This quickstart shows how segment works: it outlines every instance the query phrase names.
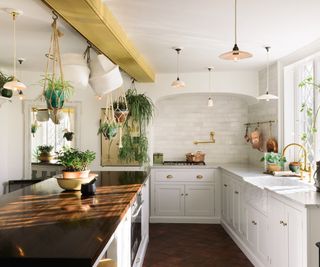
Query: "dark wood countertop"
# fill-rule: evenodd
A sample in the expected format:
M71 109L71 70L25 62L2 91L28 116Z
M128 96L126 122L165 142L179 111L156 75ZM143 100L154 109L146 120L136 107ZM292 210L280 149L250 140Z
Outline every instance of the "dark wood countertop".
M97 184L97 191L95 196L86 198L81 197L81 192L64 192L58 185L54 177L28 187L0 197L0 266L9 267L21 266L26 267L30 266L35 267L68 266L87 267L92 266L103 249L112 236L119 223L134 200L137 193L140 189L148 174L144 172L100 172Z

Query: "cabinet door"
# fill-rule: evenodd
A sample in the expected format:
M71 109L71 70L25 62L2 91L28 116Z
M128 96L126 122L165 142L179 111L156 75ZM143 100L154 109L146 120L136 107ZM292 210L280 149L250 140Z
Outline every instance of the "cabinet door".
M241 192L240 183L239 183L235 181L233 183L232 190L232 194L233 194L232 198L233 206L232 204L233 217L232 215L233 221L232 219L234 229L238 232L240 232L240 218L241 210L240 212L241 204Z
M157 184L155 188L155 211L156 215L161 216L183 216L184 214L184 185L161 184Z
M221 211L223 219L228 222L229 222L230 218L229 220L229 190L230 186L229 184L229 180L227 176L223 175L222 184L222 211Z
M269 239L268 234L267 217L257 211L256 210L257 228L257 250L258 256L265 265L267 265L269 252L268 247L268 241Z
M130 267L131 265L131 209L129 209L129 210L124 218L119 225L117 229L116 235L117 243L117 266Z
M186 185L185 188L185 215L188 216L213 216L214 214L214 186L212 185Z
M286 205L287 221L284 221L284 227L286 231L286 235L287 237L286 241L288 245L288 265L286 266L293 267L299 267L304 266L303 263L303 221L301 212Z
M246 222L247 228L247 238L246 238L249 245L253 250L256 250L257 244L258 231L257 229L258 221L256 217L256 214L253 209L249 206L247 206L246 213L247 213L246 216L247 224Z
M149 236L149 179L147 179L144 184L142 190L142 199L143 203L142 210L142 219L141 217L142 223L142 237L143 239Z
M276 267L282 266L287 267L288 265L288 246L285 228L282 223L286 220L285 207L283 203L271 197L269 199L269 214L268 218L269 224L269 242L271 261L271 266Z

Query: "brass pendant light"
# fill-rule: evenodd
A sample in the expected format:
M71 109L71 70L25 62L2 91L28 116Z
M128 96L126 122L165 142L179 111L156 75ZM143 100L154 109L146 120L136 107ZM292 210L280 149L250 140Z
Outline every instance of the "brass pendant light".
M26 85L21 82L17 80L16 73L16 29L15 24L16 18L18 15L22 15L24 13L20 10L12 9L6 9L6 13L7 12L12 16L13 20L13 80L9 82L5 83L3 87L6 89L15 90L15 91L18 90L20 96L20 91L27 88Z
M274 100L278 99L278 96L274 95L269 93L269 53L270 47L266 46L268 47L265 47L265 48L267 52L267 72L266 85L267 83L266 88L266 93L262 95L257 97L258 100L265 100L267 101Z
M252 54L248 52L240 50L237 44L237 0L235 0L235 19L234 23L235 31L235 43L233 47L232 51L227 52L222 54L219 56L221 59L228 60L238 61L239 60L248 58L252 57Z
M172 82L171 86L177 88L181 88L185 87L185 83L181 80L180 81L179 72L179 56L182 49L181 47L175 47L173 48L177 53L177 79Z

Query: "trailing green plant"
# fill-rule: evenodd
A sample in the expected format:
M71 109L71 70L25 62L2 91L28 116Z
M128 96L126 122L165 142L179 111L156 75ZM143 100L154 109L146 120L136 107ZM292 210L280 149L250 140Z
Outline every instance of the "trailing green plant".
M35 137L35 134L39 127L38 123L35 122L31 124L31 132L33 137Z
M320 108L320 104L316 107L314 108L312 103L312 106L307 104L306 102L303 102L301 106L300 112L302 112L306 114L307 118L309 118L310 119L312 123L311 124L308 128L306 132L302 133L301 138L302 141L306 141L308 137L309 136L313 137L313 136L317 131L317 126L316 128L317 123L317 119L319 114ZM301 89L307 89L310 87L311 90L316 89L320 92L320 85L315 83L312 77L307 77L299 83L298 87Z
M116 102L117 101L113 102L113 109L115 110L120 109L118 110L124 111L128 110L127 105L125 102L122 101Z
M49 154L52 152L53 148L53 146L49 145L41 145L36 148L38 149L40 153L44 153Z
M81 151L77 149L71 148L66 148L64 147L59 153L58 157L58 161L61 165L65 167L65 171L73 172L78 171L83 171L87 169L89 164L95 159L95 152L87 150L85 151Z
M102 134L105 138L106 139L110 140L116 136L118 131L118 127L116 123L112 122L113 123L103 122L101 124L100 122L100 127L99 127L97 135Z
M276 164L280 166L283 166L286 161L286 158L280 153L268 152L270 153L266 153L265 156L260 159L261 162L265 161L266 162L269 164Z
M4 84L13 80L13 76L8 76L1 72L0 73L0 95L4 96L5 97L12 97L12 93L13 94L12 90L3 88Z
M53 77L53 75L46 75L41 81L42 85L45 86L43 94L47 102L48 108L62 108L64 104L64 101L69 99L73 94L74 93L74 89L70 82L64 80L60 77Z
M67 131L65 132L64 133L63 138L64 138L68 141L72 141L74 133L75 132Z
M127 133L123 136L122 141L123 147L119 149L119 154L118 156L121 161L128 163L137 161L140 165L141 164L149 162L148 151L148 141L147 137L143 135L131 137L130 133Z

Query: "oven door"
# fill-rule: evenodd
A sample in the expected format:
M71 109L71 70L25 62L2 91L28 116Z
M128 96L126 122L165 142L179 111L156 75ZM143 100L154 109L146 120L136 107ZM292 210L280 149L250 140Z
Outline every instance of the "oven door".
M133 265L133 263L137 254L142 238L142 228L141 221L142 211L142 207L143 201L141 201L141 196L139 195L137 196L137 200L132 206L133 210L131 218L131 265Z

